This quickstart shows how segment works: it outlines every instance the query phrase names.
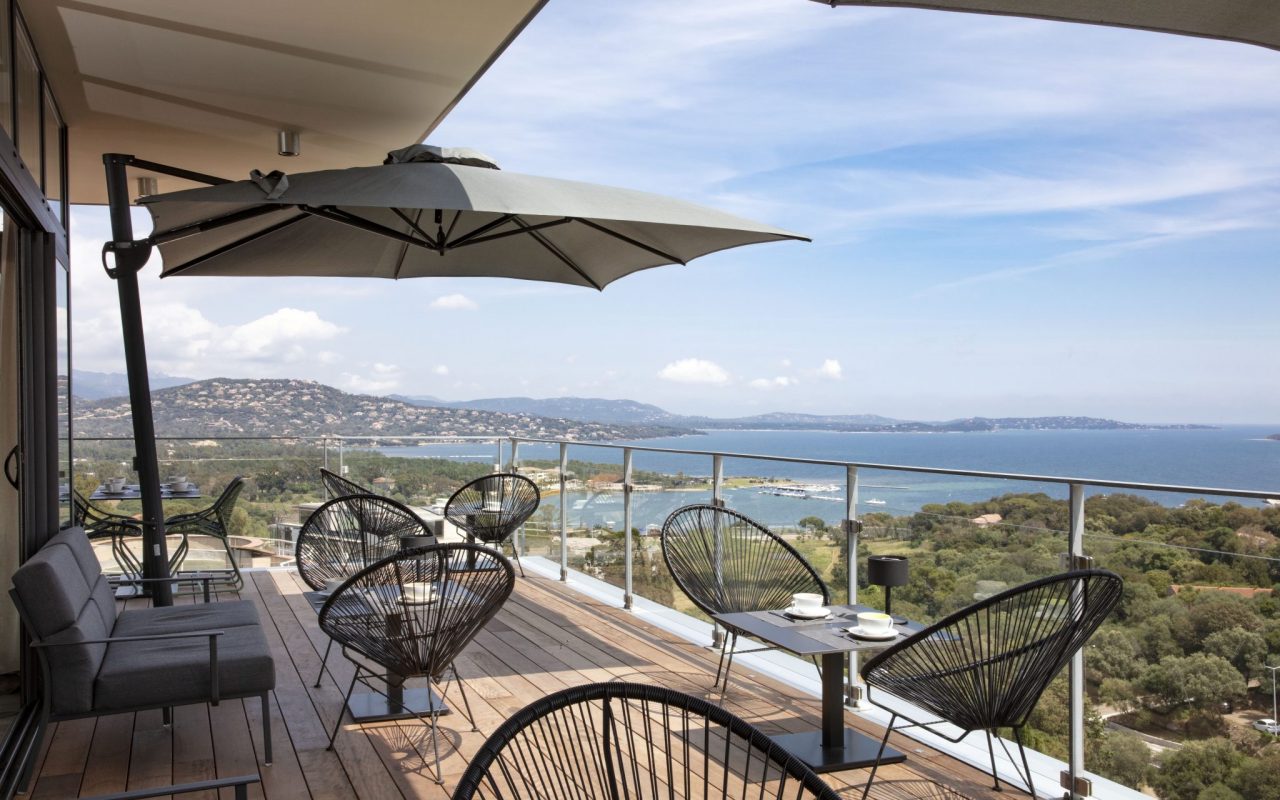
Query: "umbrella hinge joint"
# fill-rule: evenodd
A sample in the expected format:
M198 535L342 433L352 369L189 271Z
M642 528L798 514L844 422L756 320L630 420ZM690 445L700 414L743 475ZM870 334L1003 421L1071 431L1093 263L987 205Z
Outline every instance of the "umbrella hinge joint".
M110 278L115 279L122 269L137 273L146 264L151 255L152 245L149 241L115 241L104 243L102 250L102 264L105 272ZM108 253L112 256L112 263L108 263Z

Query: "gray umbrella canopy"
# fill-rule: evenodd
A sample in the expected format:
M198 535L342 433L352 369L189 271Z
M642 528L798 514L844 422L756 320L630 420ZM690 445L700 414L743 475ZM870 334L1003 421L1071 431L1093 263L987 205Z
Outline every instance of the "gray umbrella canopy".
M686 202L632 190L503 172L479 153L417 145L391 154L385 165L270 176L148 197L139 201L150 211L164 263L162 275L415 277L432 276L491 276L574 284L600 289L627 274L655 266L687 262L699 256L740 245L806 237Z
M851 0L815 0L824 4L887 7L906 7L1018 16L1132 28L1241 42L1280 50L1280 3L1275 0Z

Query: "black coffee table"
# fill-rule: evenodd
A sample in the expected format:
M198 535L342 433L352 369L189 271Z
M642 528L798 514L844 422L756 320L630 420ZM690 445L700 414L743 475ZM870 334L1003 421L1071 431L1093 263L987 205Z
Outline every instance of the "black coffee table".
M880 742L844 726L844 655L849 652L865 652L882 650L902 640L903 635L887 641L858 640L842 633L843 629L856 625L856 613L878 610L864 605L847 606L830 606L832 617L824 621L793 621L779 611L743 612L713 615L713 619L728 627L801 656L819 656L821 660L822 684L822 718L820 730L772 736L775 741L819 773L873 766ZM899 763L906 759L905 754L887 746L879 763ZM922 629L921 625L909 621L896 627L910 634Z

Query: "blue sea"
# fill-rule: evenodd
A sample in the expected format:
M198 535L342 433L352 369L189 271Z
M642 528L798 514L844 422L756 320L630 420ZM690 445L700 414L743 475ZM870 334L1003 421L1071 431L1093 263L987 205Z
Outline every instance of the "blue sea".
M932 467L1273 492L1280 498L1280 442L1264 438L1280 431L1278 426L1232 426L1203 430L1099 430L1005 431L974 433L844 433L821 431L713 431L701 436L654 439L628 443L639 446L921 467ZM961 477L860 468L859 513L879 511L908 515L927 503L974 502L1009 492L1042 491L1065 499L1066 486L997 479ZM810 514L833 522L844 516L844 468L740 458L725 458L725 475L777 478L833 487L812 492L809 499L770 495L753 488L731 490L726 498L731 506L770 524L790 524ZM636 452L634 469L695 476L711 475L711 456ZM658 522L674 507L706 499L705 492L635 493L635 525ZM451 444L379 448L386 455L494 460L494 445ZM620 497L570 493L569 503L575 517L612 523L621 515ZM581 445L570 447L570 459L621 465L621 450ZM558 459L558 445L520 444L520 460ZM1219 501L1228 498L1151 492L1148 496L1170 506L1196 496ZM1243 500L1246 505L1261 505L1261 501ZM1112 490L1090 489L1090 495Z

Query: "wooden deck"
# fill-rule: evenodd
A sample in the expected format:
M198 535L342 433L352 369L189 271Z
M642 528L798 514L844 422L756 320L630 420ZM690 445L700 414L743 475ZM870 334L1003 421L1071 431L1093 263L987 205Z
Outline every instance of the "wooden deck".
M251 788L251 797L287 800L334 798L447 798L470 756L503 719L533 700L564 687L606 680L649 682L705 696L772 733L815 729L820 715L817 700L744 669L736 670L727 699L707 692L716 666L714 653L638 621L631 613L592 601L551 580L535 577L520 579L508 604L458 659L458 671L467 684L479 731L474 733L461 712L441 717L439 743L446 786L438 787L433 780L431 732L420 723L344 724L332 753L324 749L353 667L340 655L330 658L331 672L318 690L312 688L326 642L294 572L249 572L243 597L258 604L278 668L272 720L275 761L272 767L261 766L260 704L256 700L177 708L172 729L163 727L159 711L64 722L50 727L31 796L40 799L71 798L259 772L263 783ZM1010 796L990 791L990 779L972 768L896 735L890 742L910 755L906 764L882 768L877 780L935 780L977 800ZM826 775L831 784L857 798L866 770ZM848 724L874 732L872 727L850 714Z

